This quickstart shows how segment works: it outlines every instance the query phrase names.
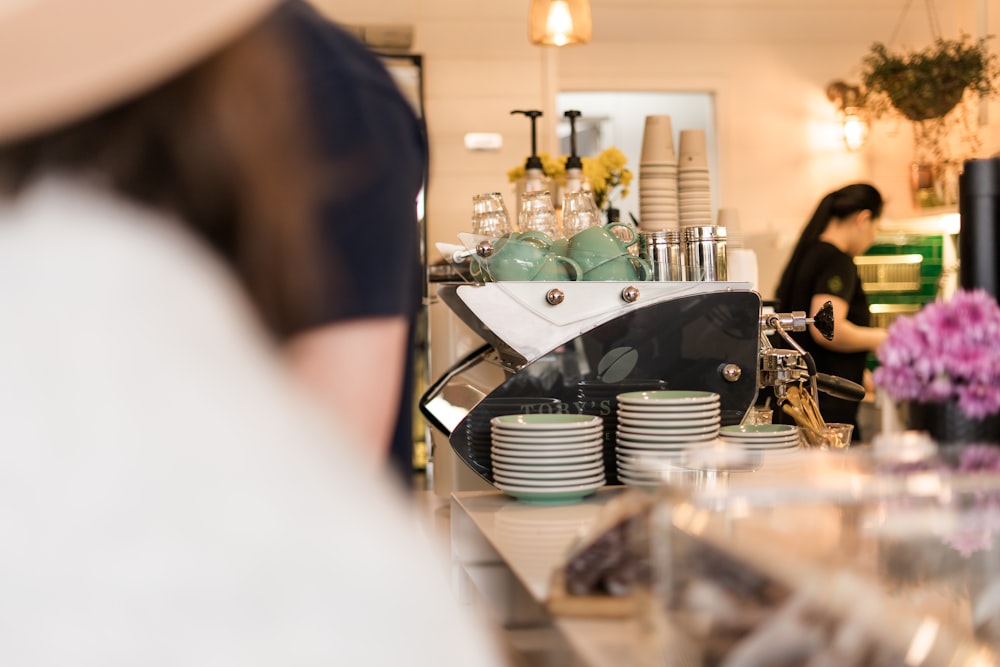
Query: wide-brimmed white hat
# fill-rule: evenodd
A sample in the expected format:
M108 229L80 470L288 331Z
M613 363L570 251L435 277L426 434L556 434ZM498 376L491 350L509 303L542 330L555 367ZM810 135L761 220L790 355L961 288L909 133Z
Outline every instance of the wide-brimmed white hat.
M52 129L112 105L163 82L213 52L260 20L280 0L0 0L0 144Z

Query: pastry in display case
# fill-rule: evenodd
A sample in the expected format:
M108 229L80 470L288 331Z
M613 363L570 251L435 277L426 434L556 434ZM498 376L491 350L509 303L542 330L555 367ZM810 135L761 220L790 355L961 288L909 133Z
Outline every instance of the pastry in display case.
M649 514L648 535L651 603L645 608L650 627L669 628L671 640L663 645L665 664L722 665L726 667L892 665L997 665L1000 636L1000 449L983 444L940 449L920 458L887 457L875 450L804 452L798 464L740 472L716 470L710 484L664 486Z
M800 667L901 666L1000 665L1000 448L990 445L935 446L929 439L908 433L899 438L907 447L804 451L775 458L713 457L674 468L657 490L628 490L607 503L598 519L575 542L553 577L551 613L569 616L634 616L650 639L649 663L657 666Z

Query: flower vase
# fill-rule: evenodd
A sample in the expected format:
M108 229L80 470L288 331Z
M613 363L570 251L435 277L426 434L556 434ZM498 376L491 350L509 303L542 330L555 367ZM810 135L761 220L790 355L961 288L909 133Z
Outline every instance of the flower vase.
M922 403L912 402L906 403L906 425L910 429L927 431L934 440L940 444L955 443L994 443L1000 445L1000 414L993 414L981 419L970 418L963 412L956 401Z

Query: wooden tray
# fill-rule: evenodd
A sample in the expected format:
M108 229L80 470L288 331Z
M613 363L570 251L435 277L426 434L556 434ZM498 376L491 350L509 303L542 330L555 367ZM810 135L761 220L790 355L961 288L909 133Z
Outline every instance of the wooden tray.
M546 608L551 615L559 616L614 618L622 618L636 615L640 607L638 593L632 593L627 596L621 597L606 595L572 595L566 589L562 569L557 569L553 576Z

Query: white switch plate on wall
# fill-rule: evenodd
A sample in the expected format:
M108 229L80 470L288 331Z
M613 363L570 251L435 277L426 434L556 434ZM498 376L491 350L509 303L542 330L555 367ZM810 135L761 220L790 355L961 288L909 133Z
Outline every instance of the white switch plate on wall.
M465 134L464 139L465 149L472 151L496 151L501 149L503 144L502 134L498 133L472 132Z

